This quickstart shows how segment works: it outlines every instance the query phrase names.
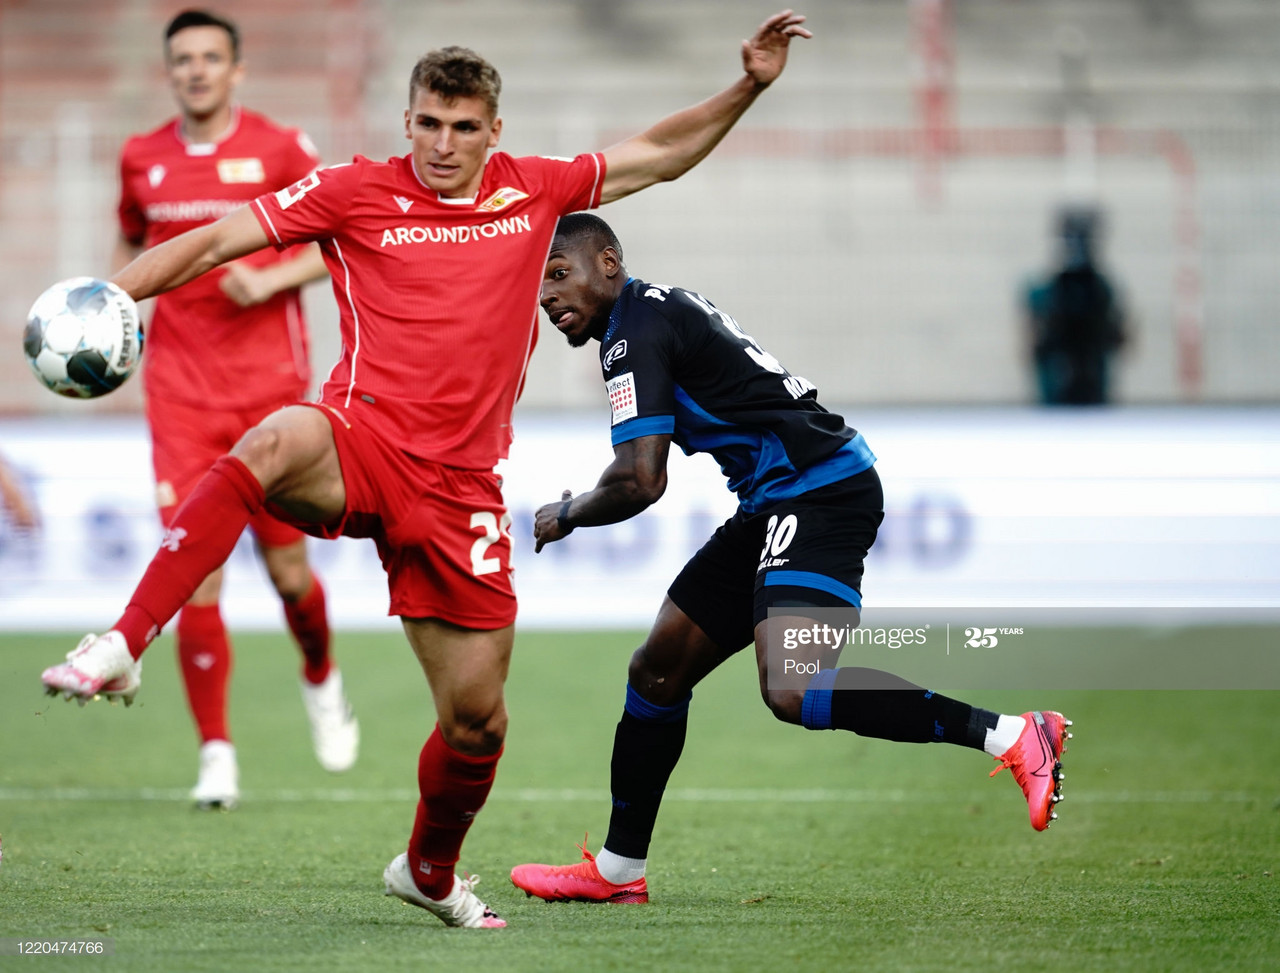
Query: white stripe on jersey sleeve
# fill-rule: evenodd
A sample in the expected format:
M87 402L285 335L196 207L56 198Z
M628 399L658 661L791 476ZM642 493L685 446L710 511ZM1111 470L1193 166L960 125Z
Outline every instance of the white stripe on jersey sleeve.
M601 183L603 176L601 169L601 154L597 153L592 153L592 158L596 168L596 175L588 202L588 208L593 208L599 205L597 193L602 189Z
M259 209L278 245L284 243L275 227L260 198L254 200L254 204Z

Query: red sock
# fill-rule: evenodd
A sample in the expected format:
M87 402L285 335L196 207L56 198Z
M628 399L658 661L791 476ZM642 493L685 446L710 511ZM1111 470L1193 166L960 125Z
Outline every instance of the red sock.
M419 787L421 797L408 850L409 864L418 888L430 898L439 899L449 894L453 885L454 868L459 858L461 845L476 813L481 809L493 784L495 770L502 751L486 756L470 756L456 751L446 743L437 725L421 751L419 763Z
M252 515L262 508L265 497L261 485L241 461L231 456L223 456L212 467L177 511L158 552L153 558L123 615L112 627L123 634L134 658L138 658L164 625L179 611L203 580L226 560Z
M203 744L213 740L230 740L227 724L227 690L233 662L232 653L218 604L200 606L186 605L179 614L176 629L177 652L189 705Z
M327 678L331 669L330 646L330 632L327 615L325 591L318 577L312 572L312 583L305 595L293 602L284 601L284 612L289 627L304 657L303 676L309 684L318 685Z

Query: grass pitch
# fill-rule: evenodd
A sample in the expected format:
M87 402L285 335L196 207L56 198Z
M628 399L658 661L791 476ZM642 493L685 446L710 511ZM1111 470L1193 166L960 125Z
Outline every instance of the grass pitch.
M514 890L506 874L519 861L571 862L585 830L595 850L606 833L608 753L635 634L522 634L509 681L511 735L494 792L468 840L462 865L485 877L479 892L510 924L503 932L453 930L381 893L381 869L404 847L412 820L417 752L434 721L424 683L399 634L341 633L336 650L364 731L361 762L345 776L326 775L312 758L286 637L238 635L231 724L240 753L244 803L234 814L195 813L184 796L195 778L195 745L168 643L150 649L138 705L77 707L40 696L37 673L74 645L76 637L2 636L0 642L0 938L111 938L114 957L0 957L0 969L199 971L352 970L830 970L1272 970L1280 968L1280 743L1275 692L969 693L971 702L1011 712L1056 707L1075 720L1059 821L1044 835L1029 829L1024 802L1008 772L988 781L989 757L954 747L904 745L777 725L760 703L749 658L734 659L696 691L685 757L673 777L650 855L650 906L547 904ZM1097 632L1120 648L1131 632Z

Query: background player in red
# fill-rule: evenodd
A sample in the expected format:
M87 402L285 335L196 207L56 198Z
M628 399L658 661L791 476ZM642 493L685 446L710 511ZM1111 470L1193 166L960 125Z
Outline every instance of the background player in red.
M158 298L147 331L146 406L161 519L168 528L179 505L209 468L245 431L268 414L303 398L310 380L307 334L298 287L326 273L318 248L309 245L278 255L267 250ZM283 128L232 101L244 71L237 28L229 21L204 11L188 10L171 19L165 31L165 63L180 114L152 132L129 139L121 153L120 231L113 262L119 271L144 249L216 220L263 192L293 183L315 169L320 160L309 140L300 130ZM324 589L307 562L304 534L263 511L249 521L270 578L282 600L288 625L303 654L302 690L317 758L328 771L343 771L353 765L358 744L358 726L347 705L338 669L332 663ZM176 641L181 673L201 742L199 777L191 796L200 807L233 808L239 797L236 753L229 734L227 692L233 656L219 608L223 569L219 565L200 583L177 618Z
M509 446L511 416L535 337L543 265L559 216L616 200L687 171L705 157L783 68L790 38L811 36L800 18L787 10L770 18L742 46L743 75L729 88L608 149L572 159L494 155L503 124L496 112L501 81L492 66L468 49L448 47L421 58L411 78L404 130L413 150L381 164L365 159L320 171L225 218L147 252L114 278L135 299L166 291L245 253L307 240L320 241L341 313L342 354L316 405L280 409L247 433L205 476L174 519L171 544L162 545L120 620L102 637L91 636L41 677L50 694L132 698L139 686L138 656L208 571L226 557L244 523L268 502L322 536L369 536L375 540L389 577L390 613L398 616L428 680L438 722L418 760L419 805L408 847L383 872L387 893L427 909L452 926L495 928L506 925L454 874L463 838L489 792L507 729L503 689L511 652L516 603L510 576L508 518L493 468Z

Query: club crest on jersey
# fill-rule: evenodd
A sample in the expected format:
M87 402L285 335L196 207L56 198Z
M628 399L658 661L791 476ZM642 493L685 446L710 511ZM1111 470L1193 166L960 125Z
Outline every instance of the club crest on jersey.
M479 211L490 212L497 211L518 200L528 198L529 194L512 187L502 187L477 207Z
M607 381L606 385L612 413L611 425L615 426L622 422L637 417L638 411L633 373L628 372Z
M393 195L393 198L403 213L407 214L413 203L413 201L405 197L398 195Z
M265 170L260 158L243 158L241 159L220 159L217 163L217 169L220 181L225 184L255 184L265 182Z
M154 189L159 186L167 174L167 170L165 166L161 164L154 164L147 170L147 177L150 187Z
M612 364L627 354L627 344L626 339L623 339L608 350L603 359L602 364L605 371L611 370Z

